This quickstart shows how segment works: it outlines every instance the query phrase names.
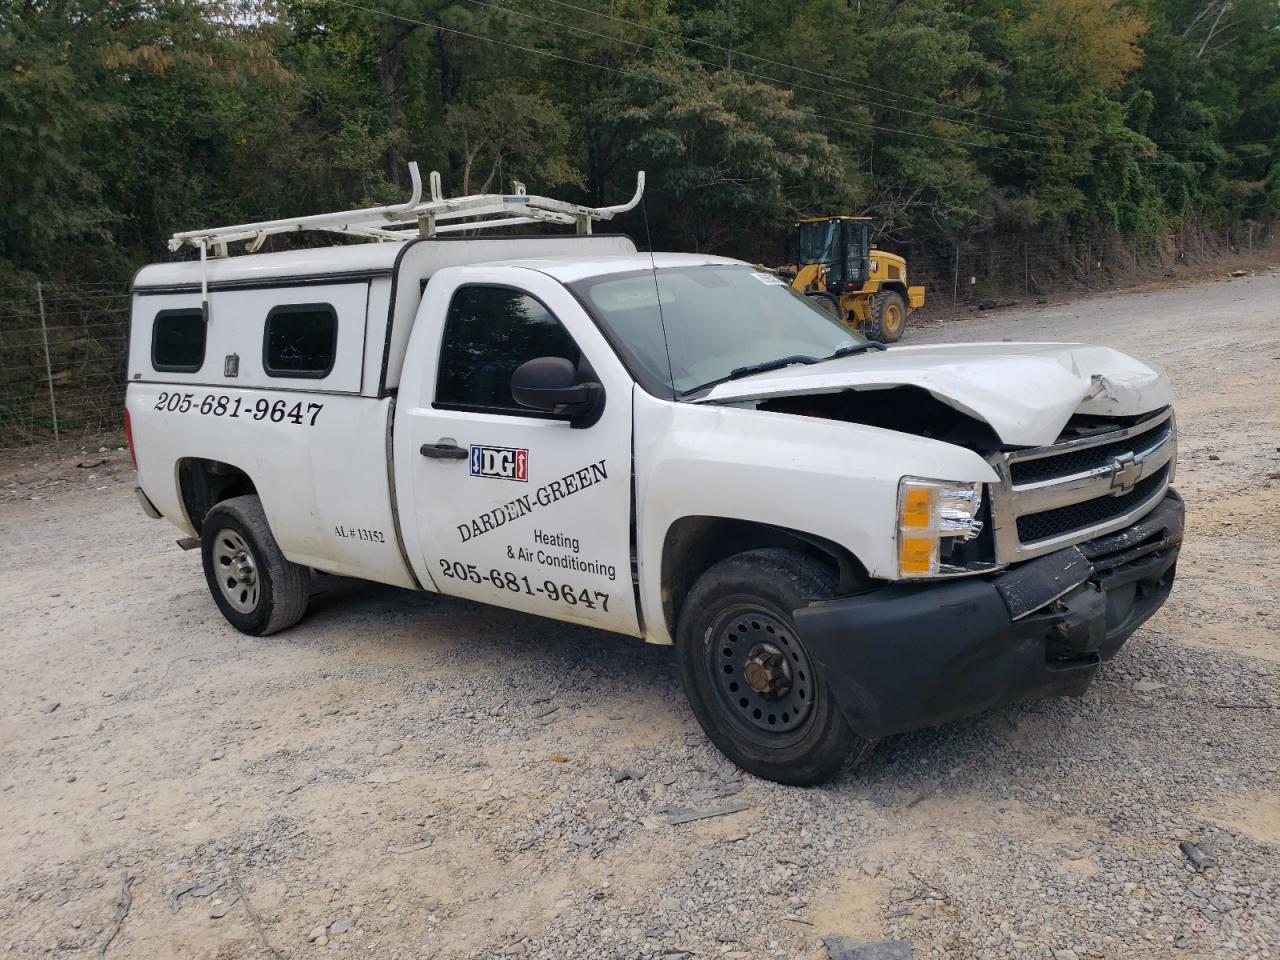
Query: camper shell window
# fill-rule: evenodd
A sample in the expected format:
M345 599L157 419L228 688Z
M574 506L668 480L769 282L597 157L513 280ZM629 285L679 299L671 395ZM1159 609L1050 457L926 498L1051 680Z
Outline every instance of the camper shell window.
M204 360L207 328L202 309L196 308L163 310L157 312L153 325L152 348L152 367L159 372L180 372L191 373L200 370Z
M337 312L331 304L314 303L278 306L271 309L265 323L263 349L263 367L268 376L274 377L319 379L328 376L334 367L338 332Z

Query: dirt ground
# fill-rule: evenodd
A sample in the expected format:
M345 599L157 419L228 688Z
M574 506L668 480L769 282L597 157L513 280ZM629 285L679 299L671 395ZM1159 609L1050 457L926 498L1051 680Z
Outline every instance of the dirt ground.
M198 553L178 550L175 529L139 513L125 452L51 448L0 457L0 949L16 957L240 958L245 957L826 957L823 937L902 938L919 957L1123 958L1127 957L1280 957L1280 364L1280 272L925 323L912 340L1082 340L1106 343L1163 363L1175 383L1181 442L1177 481L1190 517L1174 596L1080 699L1016 706L882 743L865 766L826 788L790 789L740 775L707 744L680 695L670 650L461 601L322 577L309 615L297 628L263 640L240 636L221 619L205 589ZM729 808L740 811L673 825L671 812Z

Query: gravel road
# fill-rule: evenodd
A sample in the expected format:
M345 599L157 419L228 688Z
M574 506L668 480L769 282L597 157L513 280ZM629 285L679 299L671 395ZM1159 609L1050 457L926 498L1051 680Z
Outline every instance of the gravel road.
M268 957L480 958L825 958L824 937L901 938L919 958L1280 957L1280 434L1280 271L1253 276L930 323L909 335L919 340L1082 340L1104 342L1164 363L1176 384L1182 441L1177 484L1189 503L1188 536L1173 597L1081 698L1013 707L882 743L865 766L831 786L801 791L738 775L706 742L679 692L671 651L497 609L325 577L306 621L266 640L239 636L218 615L204 588L198 554L174 547L175 530L137 511L126 455L48 450L0 460L0 950L17 957L251 958ZM738 812L672 825L677 809Z

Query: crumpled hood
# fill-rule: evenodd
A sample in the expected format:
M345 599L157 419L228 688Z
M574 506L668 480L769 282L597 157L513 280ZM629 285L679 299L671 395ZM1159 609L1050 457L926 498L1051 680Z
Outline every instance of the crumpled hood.
M1035 446L1053 443L1074 413L1114 416L1135 415L1161 408L1171 403L1171 389L1166 375L1158 367L1107 347L1078 344L1004 342L899 346L808 366L794 366L717 385L699 403L737 402L851 390L871 390L913 385L928 391L939 400L988 424L1006 445Z

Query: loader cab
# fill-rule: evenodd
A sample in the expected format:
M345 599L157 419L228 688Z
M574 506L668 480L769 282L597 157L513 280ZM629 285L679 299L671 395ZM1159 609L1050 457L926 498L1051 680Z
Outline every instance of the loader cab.
M869 276L870 235L868 218L829 217L800 220L796 225L799 267L817 263L826 264L828 291L835 294L854 292L862 288Z

